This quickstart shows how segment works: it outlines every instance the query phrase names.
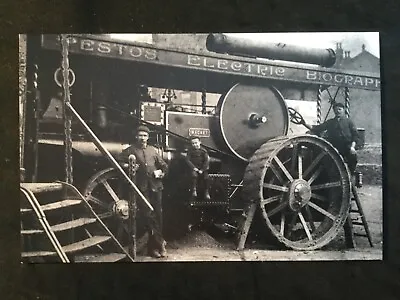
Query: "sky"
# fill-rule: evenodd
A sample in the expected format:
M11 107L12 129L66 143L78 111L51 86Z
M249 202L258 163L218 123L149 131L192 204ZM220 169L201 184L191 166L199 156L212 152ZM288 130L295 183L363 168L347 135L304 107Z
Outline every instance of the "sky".
M336 43L341 42L344 51L350 51L350 56L353 57L361 52L362 46L364 43L367 51L379 58L380 57L379 48L379 32L328 32L312 33L296 32L294 33L225 33L228 35L237 36L241 36L252 39L267 40L273 42L285 43L289 45L295 45L313 48L329 48L336 49ZM135 41L139 41L147 43L151 43L152 39L152 34L110 34L114 38Z

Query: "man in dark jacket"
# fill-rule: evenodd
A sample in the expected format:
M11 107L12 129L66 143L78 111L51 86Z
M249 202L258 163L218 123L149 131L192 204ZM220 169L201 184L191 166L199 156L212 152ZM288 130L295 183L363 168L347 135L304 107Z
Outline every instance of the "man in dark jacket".
M186 158L187 163L191 169L192 173L191 174L191 183L192 197L197 197L197 187L198 179L201 178L204 180L204 186L205 190L204 193L204 197L206 200L210 200L209 187L209 179L208 175L209 163L209 156L206 150L201 147L201 142L199 137L193 136L190 139L191 143L191 147L188 151Z
M149 137L149 129L145 126L139 126L136 131L136 140L133 145L122 151L119 157L119 161L123 163L128 162L129 155L133 154L136 158L136 162L139 166L136 172L136 183L139 189L154 208L154 212L148 214L148 219L149 236L148 247L149 255L157 258L166 256L166 243L162 235L162 194L163 186L162 179L167 172L168 166L164 160L161 157L156 148L147 144Z
M355 147L358 140L358 133L356 128L354 124L351 119L345 116L344 105L341 103L336 103L332 106L335 114L335 118L330 119L320 125L312 126L304 124L306 127L310 129L311 133L314 133L318 135L325 131L327 132L327 139L339 152L347 163L351 174L353 174L355 170L357 163L357 153Z

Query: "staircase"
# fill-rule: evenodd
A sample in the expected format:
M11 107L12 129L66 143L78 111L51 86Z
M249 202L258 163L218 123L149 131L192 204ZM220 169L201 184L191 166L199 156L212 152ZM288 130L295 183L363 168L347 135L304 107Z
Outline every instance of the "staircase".
M21 256L22 262L60 262L64 263L83 262L104 262L133 261L133 259L104 224L85 199L75 187L69 184L60 182L52 183L20 183L21 201L21 244L22 251Z

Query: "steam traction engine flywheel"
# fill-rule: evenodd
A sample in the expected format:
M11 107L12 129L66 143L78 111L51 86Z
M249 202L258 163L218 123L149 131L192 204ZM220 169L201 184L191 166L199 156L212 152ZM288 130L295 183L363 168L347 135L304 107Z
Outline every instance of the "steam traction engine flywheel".
M279 91L272 87L266 86L247 85L240 83L232 87L226 94L222 96L218 104L220 131L224 142L231 152L241 159L247 161L256 150L264 143L270 139L277 136L286 135L289 123L289 117L287 108L284 100Z

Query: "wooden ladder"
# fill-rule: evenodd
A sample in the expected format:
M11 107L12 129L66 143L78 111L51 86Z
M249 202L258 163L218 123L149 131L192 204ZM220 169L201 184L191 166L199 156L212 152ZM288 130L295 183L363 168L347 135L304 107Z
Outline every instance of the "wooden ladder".
M353 183L351 189L352 193L351 202L351 207L346 221L344 225L346 246L350 248L356 248L355 237L356 236L368 237L367 238L370 246L373 247L373 243L368 224L365 216L357 190L356 186ZM365 233L359 233L354 231L354 226L362 226Z

